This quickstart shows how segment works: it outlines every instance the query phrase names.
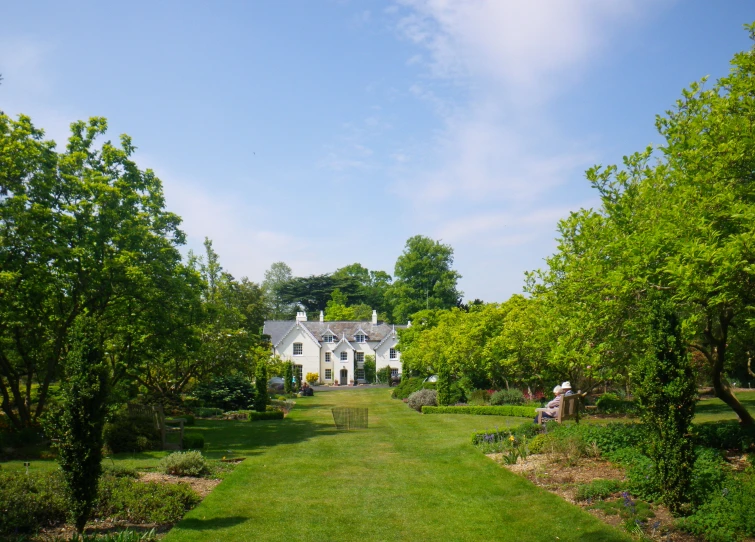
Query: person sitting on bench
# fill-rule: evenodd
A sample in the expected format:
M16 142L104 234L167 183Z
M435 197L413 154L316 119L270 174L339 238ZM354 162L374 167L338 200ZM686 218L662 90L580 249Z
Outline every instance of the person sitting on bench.
M575 394L573 393L571 385L569 381L566 381L561 384L562 391L564 396Z
M549 402L546 406L547 410L542 412L542 418L548 418L555 419L558 413L559 408L561 404L563 390L561 385L556 385L553 390L554 395L555 393L555 398ZM534 419L534 423L538 423L538 416L536 415Z

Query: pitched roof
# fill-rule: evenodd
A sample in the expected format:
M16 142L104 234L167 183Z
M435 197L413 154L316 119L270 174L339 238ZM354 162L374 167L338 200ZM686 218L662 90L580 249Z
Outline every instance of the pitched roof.
M381 342L392 334L393 330L406 327L405 325L395 326L384 323L373 324L369 322L359 321L333 321L327 322L303 321L299 324L319 340L329 328L336 337L341 338L345 335L347 340L353 340L357 332L361 330L366 334L369 342L377 341ZM291 329L297 323L293 321L281 321L271 320L264 322L263 333L271 336L272 345L277 344Z

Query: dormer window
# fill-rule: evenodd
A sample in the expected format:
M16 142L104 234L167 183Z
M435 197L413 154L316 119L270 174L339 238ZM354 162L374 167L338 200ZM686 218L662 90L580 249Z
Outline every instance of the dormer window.
M363 343L366 341L366 337L364 334L360 333L358 333L355 337L355 341L358 343Z
M334 341L334 336L331 334L329 333L323 336L323 342L328 343L333 343Z

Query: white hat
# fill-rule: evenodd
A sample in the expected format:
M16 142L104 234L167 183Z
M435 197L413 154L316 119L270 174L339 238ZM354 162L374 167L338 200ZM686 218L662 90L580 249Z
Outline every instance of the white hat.
M558 385L556 385L553 390L553 393L556 394L560 393L562 390L562 386Z
M561 388L570 390L572 389L571 385L569 381L566 381L561 384Z

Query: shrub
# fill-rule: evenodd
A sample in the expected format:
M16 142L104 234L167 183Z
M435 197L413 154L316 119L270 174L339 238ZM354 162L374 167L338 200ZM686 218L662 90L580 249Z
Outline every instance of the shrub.
M366 382L371 384L375 382L376 372L376 361L374 355L366 355L365 360L363 364L364 374Z
M219 408L225 411L245 409L250 408L254 402L256 393L253 385L246 377L239 375L226 375L213 378L210 382L200 384L193 390L193 395L203 402L204 406Z
M103 465L103 477L108 476L116 478L126 477L131 478L138 478L138 473L135 469L113 464L114 465L109 465L105 464L107 465Z
M267 369L266 364L261 361L257 365L255 373L255 379L256 393L253 406L255 411L264 412L269 401L269 398L267 390Z
M473 391L470 395L469 400L469 404L473 406L483 406L489 404L490 400L490 395L487 390L482 390L478 389Z
M191 414L183 414L177 417L184 419L185 420L184 425L187 426L194 426L195 424L195 416Z
M605 393L598 398L595 404L597 408L598 412L606 414L619 414L636 413L637 411L637 405L632 401L620 398L618 395L611 393Z
M523 393L519 390L514 388L507 390L501 390L494 393L490 398L490 405L522 405L525 401Z
M423 406L437 406L437 391L435 390L422 389L415 392L410 395L407 402L408 406L421 413Z
M293 362L290 361L285 363L283 379L284 379L284 393L288 395L289 394L293 393L294 381L294 369Z
M0 520L0 535L8 535L28 533L32 533L43 527L52 527L65 521L66 515L68 509L65 497L65 487L61 471L42 473L29 473L0 471Z
M398 399L406 399L413 393L423 388L423 377L411 377L413 378L404 379L395 387L392 393L392 397Z
M74 533L69 542L153 542L158 540L154 528L144 533L133 531L127 530L115 533L91 534L84 534Z
M708 448L695 448L696 456L692 471L691 479L687 496L693 507L698 507L709 500L713 494L721 490L730 474L730 470L728 465L719 451Z
M311 385L316 385L319 380L319 374L317 373L307 373L305 377L306 381Z
M202 499L185 483L173 484L164 484L153 482L144 483L128 478L119 478L103 477L99 488L97 505L95 509L95 517L138 523L151 523L164 524L176 522L182 518L184 514Z
M447 406L455 403L451 393L451 377L450 370L444 358L441 356L438 360L438 378L436 386L437 392L437 404L440 406Z
M183 438L183 448L191 450L200 450L204 448L205 442L203 435L189 434L185 434Z
M744 451L755 447L755 427L747 426L741 426L736 420L717 422L693 425L691 431L692 437L695 443L701 446L728 450L735 449Z
M423 414L461 414L484 415L507 416L526 417L533 418L536 410L532 407L506 405L504 406L455 406L437 407L427 406L422 409Z
M159 461L158 469L165 474L180 476L189 476L198 477L209 472L209 464L199 451L193 451L179 452L181 451L172 453Z
M388 366L380 368L376 373L377 378L380 383L389 383L391 378L391 368Z
M240 410L238 411L231 411L223 413L223 419L228 420L247 420L250 412L253 412L249 410ZM266 408L267 411L271 408L269 404Z
M581 501L588 500L600 500L605 499L618 492L624 489L625 484L621 481L606 479L596 479L591 482L586 484L581 484L577 486L576 499Z
M124 406L114 414L112 420L104 425L103 438L105 444L113 453L128 452L137 452L161 449L162 445L161 437L153 421L149 419L129 416L128 409Z
M256 411L250 411L248 417L249 421L276 420L280 420L284 419L284 412L280 410L275 410L273 411L258 412Z
M196 416L202 418L207 418L220 416L224 413L223 409L217 408L197 407L193 409Z

